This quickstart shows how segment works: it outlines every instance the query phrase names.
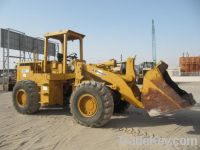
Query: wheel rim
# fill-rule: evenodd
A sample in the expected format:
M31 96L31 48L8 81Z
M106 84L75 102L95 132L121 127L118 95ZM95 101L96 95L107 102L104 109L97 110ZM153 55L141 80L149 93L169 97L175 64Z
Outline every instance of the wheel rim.
M97 111L97 101L95 97L89 94L85 94L81 96L78 100L78 109L82 116L83 115L85 117L91 117L95 115Z
M27 95L25 91L21 89L21 90L18 91L16 95L16 99L19 106L23 107L27 105Z

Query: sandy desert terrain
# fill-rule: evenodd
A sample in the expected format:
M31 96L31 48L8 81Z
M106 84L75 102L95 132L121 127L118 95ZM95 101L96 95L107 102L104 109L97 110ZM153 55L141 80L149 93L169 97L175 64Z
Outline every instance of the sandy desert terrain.
M2 92L0 94L0 149L4 150L5 149L11 150L12 149L25 149L23 150L32 149L45 149L49 150L53 149L64 150L102 150L100 149L109 150L113 150L152 149L167 149L188 150L186 149L196 150L200 149L200 104L196 104L195 106L189 109L179 111L174 114L150 118L143 110L135 109L134 107L130 107L124 114L114 114L109 124L102 128L90 128L79 125L73 120L68 110L56 108L52 108L47 110L42 109L40 112L34 115L21 115L15 111L12 105L11 92L6 93ZM139 137L157 137L169 139L176 138L194 138L198 141L196 145L164 144L140 145L126 142ZM184 89L193 93L194 97L198 103L200 103L200 83L185 83L179 85Z

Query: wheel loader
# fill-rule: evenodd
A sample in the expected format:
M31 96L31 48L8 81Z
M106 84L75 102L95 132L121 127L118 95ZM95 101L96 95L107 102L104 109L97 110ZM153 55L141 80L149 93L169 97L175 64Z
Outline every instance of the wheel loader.
M86 63L83 57L83 40L85 35L69 30L64 30L57 32L50 32L45 34L44 47L44 58L42 61L24 62L18 63L17 68L17 82L13 90L13 105L18 112L24 114L29 114L36 113L42 106L61 105L61 106L70 104L70 110L74 119L81 125L92 127L100 127L107 124L114 112L118 113L123 111L131 104L138 108L144 109L151 114L155 114L155 112L159 115L171 112L188 107L190 107L195 104L195 100L193 99L192 95L179 88L177 84L172 81L166 70L168 66L167 64L161 61L152 69L145 74L142 87L138 88L135 81L136 77L134 66L135 66L135 58L130 57L124 62L118 62L113 59L106 62L93 64ZM48 40L50 39L58 40L60 43L60 50L57 56L57 60L48 61ZM78 57L76 53L68 54L68 42L78 40L79 44L80 55Z
M136 71L136 83L138 84L142 84L143 82L143 77L145 76L146 72L147 72L152 69L155 65L155 63L153 62L142 62L138 67Z

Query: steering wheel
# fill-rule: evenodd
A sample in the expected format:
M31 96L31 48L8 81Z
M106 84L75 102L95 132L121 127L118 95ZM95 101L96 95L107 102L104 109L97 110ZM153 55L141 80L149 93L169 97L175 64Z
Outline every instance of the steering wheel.
M77 59L78 58L76 53L72 53L66 57L70 59L72 59L70 60Z

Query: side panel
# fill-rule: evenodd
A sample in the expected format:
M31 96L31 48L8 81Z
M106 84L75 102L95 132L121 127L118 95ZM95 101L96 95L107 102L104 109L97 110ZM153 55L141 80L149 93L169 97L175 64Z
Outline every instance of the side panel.
M49 84L49 104L52 105L56 104L63 105L63 82L61 81L50 81Z
M32 76L33 72L32 74L31 67L29 66L17 66L17 81L22 80L27 80L31 77L29 76Z
M33 73L30 66L18 66L17 71L17 81L24 80L31 80L35 82L38 86L40 90L40 101L42 105L54 105L56 104L63 105L63 85L66 81L68 79L74 78L74 74L70 74L70 72L68 75L60 74L39 73Z

